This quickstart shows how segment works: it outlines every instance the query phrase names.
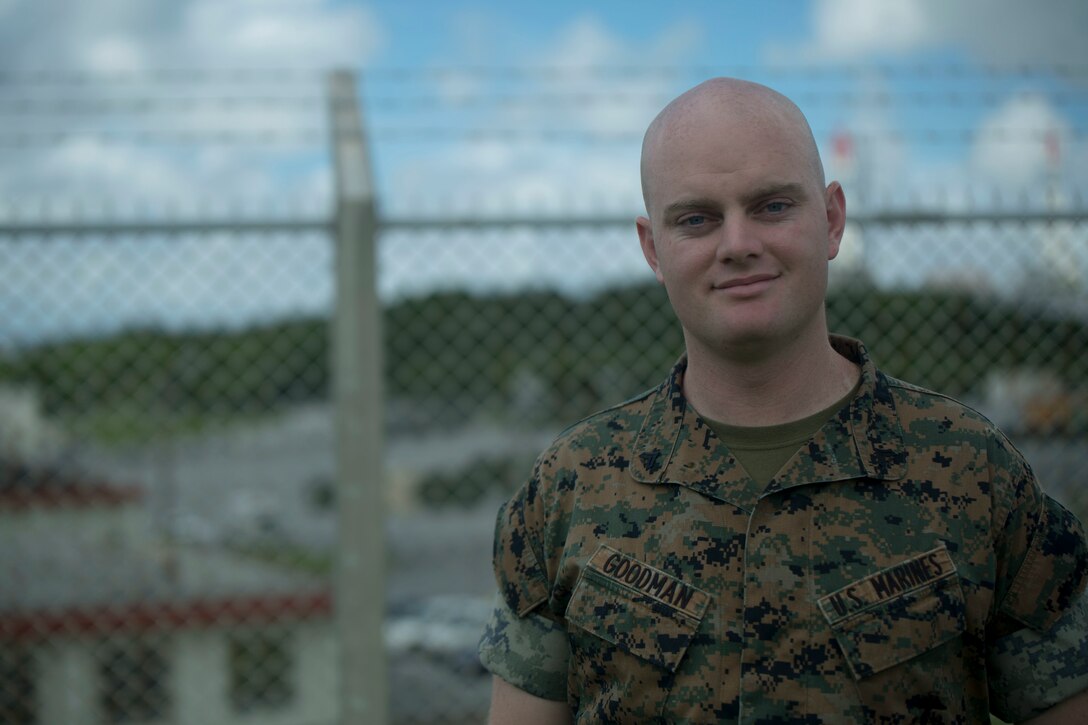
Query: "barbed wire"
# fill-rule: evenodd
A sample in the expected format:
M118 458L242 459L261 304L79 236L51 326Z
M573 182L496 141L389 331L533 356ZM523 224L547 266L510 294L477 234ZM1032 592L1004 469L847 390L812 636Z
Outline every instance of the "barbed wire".
M323 82L330 71L322 69L301 69L279 68L255 69L158 69L136 72L92 73L79 71L44 69L0 72L0 86L35 86L52 85L63 86L161 84L227 82L249 83L260 82L301 82L314 83Z
M1030 63L1008 64L927 63L905 64L872 64L642 66L638 65L596 66L557 65L541 66L439 66L365 67L353 69L361 79L376 81L427 81L463 78L499 80L616 79L674 78L716 75L725 73L742 76L825 78L1030 78L1053 77L1068 79L1088 79L1088 63ZM93 73L67 70L39 69L0 72L0 86L115 84L119 85L227 82L322 82L333 69L271 68L200 69L164 68L137 72Z
M227 130L223 129L158 131L135 130L122 132L104 131L51 131L6 133L0 134L0 149L11 150L50 147L74 141L113 146L163 146L200 144L238 146L310 146L327 143L328 130L314 128L292 129L265 129Z
M0 99L0 114L17 115L47 114L52 115L81 115L114 113L137 114L161 112L178 112L213 109L232 111L238 110L265 109L296 110L328 107L329 102L325 97L317 95L290 97L250 96L177 97L107 98L28 98Z
M573 129L521 128L463 128L441 127L414 128L377 126L370 130L371 136L386 141L459 141L482 142L497 141L559 143L621 143L642 142L644 130L597 131ZM916 141L933 144L946 143L970 143L980 139L1010 143L1029 142L1046 143L1052 141L1052 132L1045 129L1015 129L991 128L986 130L970 129L938 129L862 131L846 130L851 140L858 143L881 143L904 144ZM1072 129L1066 132L1064 138L1073 141L1080 141L1088 137L1088 131Z
M764 65L620 66L579 66L575 65L482 67L476 66L419 68L415 67L360 69L360 75L368 79L402 81L406 80L462 78L466 76L487 79L523 80L528 79L542 80L575 78L581 80L594 76L602 78L675 78L720 75L820 78L867 78L874 77L897 78L911 77L924 78L942 77L949 78L1005 77L1032 78L1054 76L1066 78L1088 78L1088 64L1055 63L1051 64L969 64L955 63L879 64Z
M0 149L10 150L48 147L75 141L115 146L159 146L203 144L236 146L308 146L328 141L328 130L316 128L253 128L242 130L229 129L100 131L37 131L0 133ZM438 143L442 142L544 144L628 144L642 142L642 130L597 131L576 129L520 128L482 128L375 126L368 131L369 138L376 141L397 143L416 142ZM974 129L858 131L846 129L817 133L821 136L844 133L855 143L903 145L913 143L938 144L968 144L982 139L999 143L1033 143L1046 144L1054 142L1054 131L1042 129ZM1081 142L1088 138L1088 130L1071 129L1062 133L1060 141Z
M68 72L0 73L0 121L7 119L6 127L0 126L0 150L4 155L78 142L115 146L159 147L204 145L248 147L312 147L328 144L329 133L324 124L268 123L270 117L234 126L229 120L202 118L200 124L186 125L185 113L311 112L322 115L337 110L317 83L328 78L323 71L282 69L204 70L164 70L106 76ZM428 122L438 110L545 109L555 114L605 105L660 105L671 96L665 92L627 89L547 91L539 88L516 92L506 89L449 94L441 90L377 89L369 81L436 80L467 77L490 79L556 78L669 77L724 71L706 66L569 68L555 67L467 67L366 69L358 72L363 81L363 112L370 117L367 132L373 144L498 143L523 145L629 145L641 142L642 128L590 129L548 125L541 119L533 125L481 125L452 116L441 123L414 124L401 120L397 113L428 115ZM945 87L859 90L801 90L790 95L805 106L945 108L992 106L1015 99L1044 98L1049 105L1080 108L1088 103L1088 89L1062 87L1031 90L1013 87L1007 91L978 84L951 89ZM1062 144L1084 141L1088 128L936 128L904 129L854 128L844 124L834 128L815 128L820 137L848 137L855 145L969 144L982 139L996 143ZM932 64L899 66L734 67L729 71L809 78L882 75L917 79L998 77L1004 80L1019 78L1088 77L1088 66L1046 65L996 66ZM118 86L146 81L166 86L153 93L141 88L128 97ZM166 113L176 116L166 128L158 120L148 129L138 119ZM219 81L242 83L246 87L228 91L213 87ZM298 81L311 85L304 90L279 81ZM106 129L90 121L109 117L111 124ZM53 96L38 93L40 85L52 86ZM200 89L182 89L177 84L200 83ZM276 89L265 89L257 84L276 80ZM315 120L288 116L277 121ZM21 86L33 82L35 93ZM122 125L112 123L119 117L129 122Z
M329 107L329 100L321 94L295 96L200 96L116 98L0 98L0 114L18 116L38 114L60 116L120 113L135 114L213 110L233 111L263 109L288 110L311 110ZM396 111L432 111L438 109L515 108L544 108L558 110L605 105L663 103L672 97L664 93L617 91L517 94L470 94L450 96L433 94L400 97L380 96L365 99L366 110L373 112ZM1039 97L1056 106L1088 105L1088 91L1055 91L1019 90L1008 92L963 90L959 91L848 92L803 92L791 94L797 102L805 106L868 107L887 107L901 105L920 107L994 106L1016 99L1024 100Z

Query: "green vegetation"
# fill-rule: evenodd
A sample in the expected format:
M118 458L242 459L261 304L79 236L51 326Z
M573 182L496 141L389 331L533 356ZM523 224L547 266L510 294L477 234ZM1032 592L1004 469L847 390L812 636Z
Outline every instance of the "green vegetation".
M271 326L241 331L171 334L153 330L138 330L106 338L59 342L29 349L0 362L0 372L6 381L28 383L38 390L47 413L63 415L84 414L104 408L150 412L170 411L173 415L262 412L280 403L297 401L323 394L326 381L327 334L319 321L293 321Z
M1086 354L1088 350L1088 323L1067 319L1049 318L1010 304L972 297L966 293L904 292L880 292L864 289L846 289L831 295L827 308L831 330L863 339L877 364L886 372L911 382L961 397L978 391L988 371L1032 367L1048 369L1069 383L1077 386L1084 379Z
M575 418L655 384L682 350L682 339L662 288L654 284L614 290L579 301L544 291L494 297L445 292L392 305L385 313L387 392L434 423L447 423L485 414L502 419L561 421ZM324 319L302 319L238 331L188 333L136 330L106 338L51 343L0 356L0 383L26 383L37 389L47 413L102 439L189 431L214 422L263 415L282 406L329 397L328 324ZM1080 321L1043 318L1016 307L947 292L882 292L866 288L836 289L828 302L832 329L865 340L878 363L891 374L961 396L978 390L989 368L1045 367L1071 383L1083 381L1088 350L1088 326Z

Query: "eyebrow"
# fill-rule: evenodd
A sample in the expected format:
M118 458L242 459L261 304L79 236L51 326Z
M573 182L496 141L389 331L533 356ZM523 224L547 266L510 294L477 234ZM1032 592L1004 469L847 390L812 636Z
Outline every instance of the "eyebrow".
M808 195L803 184L796 182L774 182L754 189L746 193L742 197L742 202L747 205L772 196L784 195L801 199L807 199Z
M688 212L701 211L716 211L721 207L718 202L708 198L691 198L669 204L664 210L663 214L666 219L670 219Z
M742 204L746 206L766 198L781 195L789 196L802 200L807 199L809 195L803 184L796 182L772 182L751 190L742 195L741 200ZM703 211L719 211L721 206L719 202L708 197L695 197L674 202L666 206L663 212L664 219L671 219L685 213Z

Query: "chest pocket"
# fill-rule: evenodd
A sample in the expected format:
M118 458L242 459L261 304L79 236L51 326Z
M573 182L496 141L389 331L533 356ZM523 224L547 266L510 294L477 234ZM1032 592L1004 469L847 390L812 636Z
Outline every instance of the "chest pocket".
M819 605L843 651L854 678L860 680L912 659L960 635L965 628L965 602L955 566L944 545L880 571L820 599Z
M570 635L572 661L569 670L568 690L576 701L580 717L595 721L636 721L660 716L678 670L697 634L711 599L710 595L667 573L649 566L606 545L601 545L586 564L574 588L565 613Z

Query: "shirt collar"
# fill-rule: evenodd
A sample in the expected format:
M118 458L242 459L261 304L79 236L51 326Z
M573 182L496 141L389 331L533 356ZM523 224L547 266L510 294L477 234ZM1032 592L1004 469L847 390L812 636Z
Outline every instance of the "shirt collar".
M680 358L670 376L649 398L649 407L635 442L631 472L636 481L651 484L678 484L749 510L762 495L806 484L860 478L895 480L905 475L906 458L901 427L887 378L874 367L861 341L831 335L831 344L837 351L861 367L861 381L856 396L811 437L766 487L752 481L737 460L683 396L682 383L687 364L686 358Z

